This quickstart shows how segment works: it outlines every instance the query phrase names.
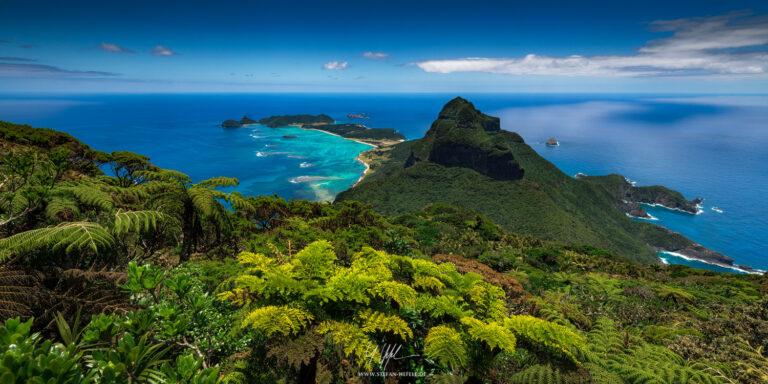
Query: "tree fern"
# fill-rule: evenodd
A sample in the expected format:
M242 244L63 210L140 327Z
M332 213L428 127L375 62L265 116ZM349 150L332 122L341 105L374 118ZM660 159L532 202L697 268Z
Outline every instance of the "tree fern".
M52 196L46 205L45 210L46 217L51 221L58 221L69 216L76 217L80 212L77 202L69 197L63 196Z
M435 318L446 316L450 316L457 320L467 316L470 314L465 303L458 298L441 295L435 296L425 295L421 295L416 298L415 304L416 308L427 313L430 317Z
M530 346L576 361L574 355L583 345L582 338L566 327L528 316L508 317L503 290L482 280L480 275L473 273L459 274L450 262L438 265L426 260L397 256L367 248L353 255L348 266L338 259L329 242L317 241L307 246L294 257L287 259L278 254L274 258L260 254L242 252L239 257L243 272L229 281L227 291L220 294L220 298L244 306L244 325L259 329L267 335L289 335L310 332L309 327L341 346L343 353L354 361L353 368L370 368L373 361L378 361L376 339L383 333L398 337L415 353L422 349L427 358L456 373L478 362L477 353L497 354L501 351L514 352L516 343L522 339ZM415 275L443 285L439 290L421 285L418 291L408 284L417 280Z
M361 320L362 327L361 328L364 332L373 333L379 331L394 334L398 336L404 341L413 337L413 333L407 323L399 317L395 315L390 315L381 312L370 310L365 310L358 314Z
M40 248L51 248L55 251L64 250L67 254L88 249L94 252L111 247L115 241L113 236L103 227L97 223L87 222L65 222L53 227L43 228L23 232L0 240L0 249L9 249L16 254L23 253Z
M11 215L17 215L24 211L29 206L30 202L23 192L17 193L13 195L12 199L10 201L10 207L9 205Z
M454 370L465 366L469 358L466 350L466 346L459 332L450 327L444 325L440 325L431 328L426 337L424 351L426 356L431 359L436 360Z
M350 268L338 268L333 276L329 278L326 284L326 288L336 293L334 296L343 301L367 304L371 302L372 296L370 293L371 289L375 287L378 281L375 277L361 273Z
M503 290L486 282L480 280L475 282L469 292L470 301L475 305L475 312L479 318L491 320L499 320L505 317L507 311L505 303L505 294Z
M554 369L549 365L535 365L513 375L508 382L511 384L565 384L569 382L561 375L559 371Z
M486 323L471 317L465 317L460 321L467 329L467 333L474 339L485 343L492 349L496 348L513 353L515 349L516 339L514 335L511 331L500 324L496 323Z
M421 288L423 290L434 290L438 291L443 288L445 284L437 278L433 276L418 275L414 275L413 279L414 281L412 285L417 288Z
M737 366L754 374L764 380L768 381L768 359L764 354L761 347L756 348L752 347L749 343L743 340L738 340L733 347L735 354L737 354L740 360L737 364Z
M700 364L689 364L680 356L663 346L646 343L642 337L633 332L625 331L623 337L616 328L612 320L601 318L595 322L595 326L587 336L588 342L582 358L589 362L587 369L597 377L609 377L618 376L626 383L659 384L686 383L722 383L722 372L712 370Z
M239 193L238 192L226 193L219 191L213 190L213 197L217 199L221 199L227 201L234 210L245 212L255 212L256 208L250 203L250 201Z
M326 241L318 241L311 244L306 247L296 255L296 259L294 263L294 272L306 279L325 279L330 275L334 267L334 262L337 258L330 243Z
M278 266L277 261L262 254L257 254L249 252L241 252L238 257L238 262L246 266L248 273L257 274L262 274L272 270Z
M17 317L27 318L31 315L30 310L30 305L36 301L36 278L23 270L19 270L10 267L6 264L0 264L0 318L7 319Z
M317 332L321 334L326 334L330 336L333 342L341 345L345 354L356 358L358 365L371 369L373 361L378 361L380 357L376 344L361 328L354 324L349 322L335 321L325 321L319 325Z
M286 306L267 306L251 310L247 315L243 321L243 325L248 326L261 331L270 336L275 333L279 333L283 335L289 335L297 333L307 326L314 318L312 315L299 309Z
M197 211L198 211L205 217L212 219L218 223L222 223L226 222L226 212L224 208L216 199L211 189L197 186L193 186L187 190L191 200L191 201Z
M553 350L576 363L580 363L575 356L585 345L584 339L573 331L567 327L530 316L512 316L504 321L504 325L511 330L518 338L523 339L532 344L544 347Z
M205 180L198 183L196 185L207 188L226 187L234 187L240 184L237 178L225 177L215 177L210 179Z
M6 238L0 239L0 251L6 250L11 252L0 252L0 263L12 254L20 254L43 248L49 248L55 251L63 251L68 254L88 250L95 253L111 247L116 243L113 234L122 234L128 232L139 232L155 227L157 222L165 218L163 214L153 211L123 211L119 210L112 218L111 226L105 227L98 223L85 221L79 222L64 222L55 226L25 231Z
M157 223L168 218L167 215L157 211L129 211L119 210L112 216L113 222L112 232L115 234L123 234L129 232L137 232L148 231L157 227Z
M413 307L417 293L411 286L401 283L393 281L383 281L378 283L369 290L373 295L386 300L391 300L397 303L401 307Z

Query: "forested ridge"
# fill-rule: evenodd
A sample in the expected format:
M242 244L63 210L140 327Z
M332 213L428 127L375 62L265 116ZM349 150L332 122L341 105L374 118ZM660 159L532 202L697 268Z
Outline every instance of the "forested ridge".
M558 242L514 233L470 209L448 204L431 204L418 211L389 216L374 213L372 206L354 201L321 203L270 196L244 196L230 189L239 183L235 178L219 177L196 182L181 172L154 167L148 157L129 152L98 152L68 135L50 130L0 123L0 383L392 383L756 383L768 381L768 360L763 352L768 342L768 278L758 275L723 274L676 265L638 264L587 242ZM371 372L411 373L403 377L371 376ZM397 346L396 360L391 356L389 346Z

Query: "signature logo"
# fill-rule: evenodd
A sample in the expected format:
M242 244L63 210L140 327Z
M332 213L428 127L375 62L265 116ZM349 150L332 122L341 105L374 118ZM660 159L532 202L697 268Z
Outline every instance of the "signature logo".
M366 349L365 355L368 359L369 363L376 361L384 372L391 360L401 360L414 357L418 357L420 355L415 355L399 356L402 348L402 344L384 344L380 346L369 343Z

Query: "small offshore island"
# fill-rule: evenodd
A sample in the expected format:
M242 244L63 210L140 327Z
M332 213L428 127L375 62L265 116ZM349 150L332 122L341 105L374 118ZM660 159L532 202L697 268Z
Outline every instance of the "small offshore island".
M303 129L310 129L322 131L331 134L347 139L353 140L379 148L389 146L405 141L405 136L390 128L370 128L360 124L337 124L329 115L321 114L316 116L303 114L301 115L288 115L272 116L255 121L245 116L240 121L232 120L226 120L220 125L225 128L236 128L254 124L258 124L266 126L270 128L277 128L291 126L297 126Z

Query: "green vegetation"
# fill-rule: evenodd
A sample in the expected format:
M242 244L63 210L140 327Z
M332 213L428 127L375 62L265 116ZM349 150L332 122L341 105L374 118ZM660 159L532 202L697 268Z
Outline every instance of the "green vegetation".
M632 221L616 207L623 202L603 184L569 177L539 155L515 133L499 130L499 120L480 113L466 100L457 98L447 104L423 139L407 141L386 149L374 150L369 154L371 171L359 184L337 196L337 201L359 201L372 204L376 211L388 215L397 215L420 211L430 204L441 203L462 206L483 214L510 231L549 240L586 244L601 247L634 261L649 263L657 261L656 248L679 250L696 247L689 239L652 224ZM697 256L728 263L728 258L698 246Z
M649 204L658 204L669 208L681 210L693 214L697 213L698 208L697 204L701 202L701 199L695 199L691 201L686 200L680 192L674 191L662 186L645 186L637 187L633 185L622 176L615 174L601 176L579 176L579 180L581 180L596 184L604 188L610 193L614 195L617 201L625 202ZM640 207L641 216L647 214Z
M393 129L383 128L368 128L359 124L324 124L320 125L310 126L306 128L318 129L347 138L363 140L374 140L397 141L401 141L405 140L405 136L404 136Z
M272 128L289 126L290 125L309 125L328 124L332 124L335 122L329 115L321 114L316 116L310 115L290 115L272 116L258 120L258 123Z
M237 128L250 124L255 124L258 122L246 116L244 116L238 121L231 119L226 120L220 125L224 128Z
M155 167L145 156L125 152L99 153L63 134L5 123L0 164L0 382L63 383L385 383L393 380L369 374L406 372L413 383L752 383L768 381L768 360L763 352L768 345L768 277L724 274L675 265L637 264L588 242L555 242L511 231L471 209L439 203L397 216L383 216L359 202L318 203L268 196L250 197L218 190L238 181L223 177L195 183L184 174ZM418 162L410 168L430 167L463 173L476 171ZM98 166L109 164L116 176L105 176ZM517 150L514 158L525 166L525 157Z

